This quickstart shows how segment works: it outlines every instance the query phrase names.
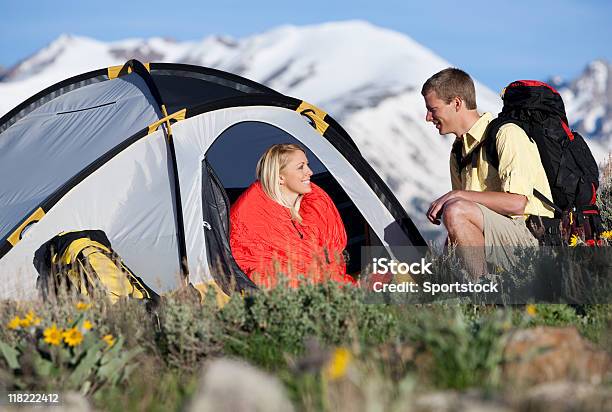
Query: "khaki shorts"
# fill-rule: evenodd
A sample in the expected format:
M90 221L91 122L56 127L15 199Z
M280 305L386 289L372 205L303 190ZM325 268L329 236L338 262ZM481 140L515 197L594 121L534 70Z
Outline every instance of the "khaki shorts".
M485 258L488 263L508 269L517 264L520 258L516 252L527 248L538 248L538 241L529 231L523 218L512 218L495 212L480 204L477 204L483 213L484 221Z

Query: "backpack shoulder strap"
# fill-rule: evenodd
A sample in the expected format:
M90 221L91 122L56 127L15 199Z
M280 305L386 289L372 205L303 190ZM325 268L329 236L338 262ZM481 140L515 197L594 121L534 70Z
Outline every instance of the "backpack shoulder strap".
M520 124L514 119L500 116L490 122L486 130L485 135L483 139L484 145L484 149L486 153L488 162L496 169L500 168L499 167L499 155L496 144L497 140L497 135L501 127L512 122L520 127Z
M533 192L534 196L546 205L554 209L557 213L561 214L563 211L543 194L536 189L534 187Z
M500 127L507 123L511 123L512 121L508 119L504 119L496 118L489 123L481 141L477 144L469 154L463 157L461 153L462 146L460 141L455 142L453 146L452 153L456 157L459 171L460 172L471 163L472 167L477 167L477 155L482 147L486 152L488 161L493 167L497 169L499 164L499 156L496 147L496 136Z
M462 141L460 140L456 140L453 144L452 146L451 155L454 156L456 161L459 173L460 173L464 166L462 168L462 163L463 159L462 154Z
M486 132L486 135L482 142L487 142L485 148L488 158L489 163L496 169L499 169L499 154L496 147L496 137L499 130L505 124L513 123L524 129L518 120L508 118L498 117L491 122ZM562 213L562 210L544 195L536 189L534 187L533 192L534 196L546 205L552 208L558 213ZM525 132L532 142L533 139Z

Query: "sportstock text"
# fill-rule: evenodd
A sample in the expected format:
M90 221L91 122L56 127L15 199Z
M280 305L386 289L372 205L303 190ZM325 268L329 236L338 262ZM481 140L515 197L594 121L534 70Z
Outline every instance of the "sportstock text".
M482 283L474 283L470 281L467 283L453 282L455 283L434 283L426 281L421 284L414 282L407 282L389 283L381 281L375 281L372 285L374 292L381 293L389 292L392 293L427 293L433 295L440 293L498 293L498 283L494 282ZM431 270L432 262L426 262L424 258L417 262L410 263L400 262L386 258L374 258L372 274L379 275L433 275Z

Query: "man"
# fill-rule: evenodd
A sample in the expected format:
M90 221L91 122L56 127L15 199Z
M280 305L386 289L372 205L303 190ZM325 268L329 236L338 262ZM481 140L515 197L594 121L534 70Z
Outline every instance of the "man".
M546 196L552 198L549 186L537 147L519 126L511 123L502 126L495 137L499 161L498 169L490 165L483 147L477 147L485 136L487 127L493 118L491 113L479 114L477 110L474 83L468 74L456 68L447 68L435 74L424 83L421 93L424 97L427 112L426 121L433 123L441 135L452 133L456 136L454 150L460 150L462 158L477 156L461 171L456 156L452 153L450 162L452 190L431 203L426 215L433 224L440 224L440 218L448 231L449 241L457 246L470 274L475 278L488 272L486 262L507 268L516 261L514 247L534 247L539 244L527 227L525 221L529 215L552 217L555 212L532 195L535 188Z

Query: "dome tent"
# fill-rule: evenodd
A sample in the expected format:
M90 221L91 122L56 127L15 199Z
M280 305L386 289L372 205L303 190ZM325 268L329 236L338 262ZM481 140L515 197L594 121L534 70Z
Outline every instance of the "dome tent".
M0 119L0 270L0 297L33 296L37 274L31 259L41 245L61 231L96 229L104 230L117 253L157 292L175 288L186 275L193 284L216 280L226 287L231 277L241 276L228 247L228 207L254 178L255 161L271 143L296 142L306 149L315 175L310 179L328 192L340 211L349 236L350 272L359 272L361 246L382 245L392 256L394 246L425 246L424 239L390 190L364 159L348 134L328 114L303 101L282 95L262 85L222 71L190 65L161 63L143 64L132 59L124 65L93 71L62 81L29 98Z

